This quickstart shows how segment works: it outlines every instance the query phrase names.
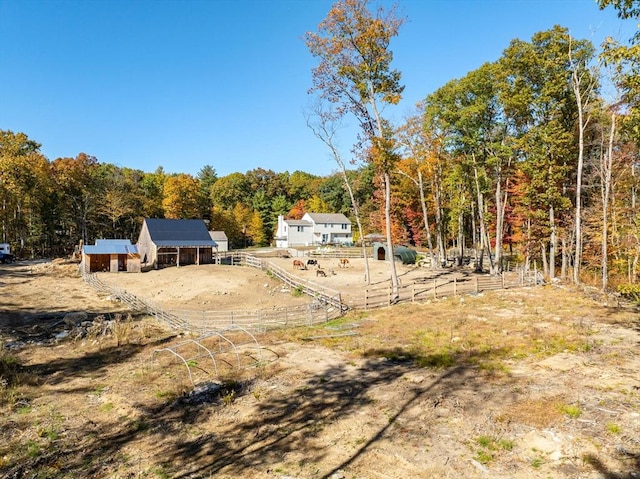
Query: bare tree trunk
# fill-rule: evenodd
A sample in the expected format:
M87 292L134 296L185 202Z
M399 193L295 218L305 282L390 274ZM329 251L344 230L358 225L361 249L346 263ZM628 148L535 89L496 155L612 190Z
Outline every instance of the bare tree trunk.
M579 143L576 182L575 211L575 247L573 279L577 285L580 281L580 274L582 258L582 224L581 220L582 204L582 180L584 161L584 133L590 119L588 114L585 119L585 111L588 106L589 98L588 92L594 87L594 81L588 76L585 92L581 91L584 86L583 77L579 74L578 67L573 61L571 46L570 45L568 54L571 65L571 73L572 85L576 101L578 113L578 123Z
M549 267L548 263L547 258L546 244L542 241L540 245L541 249L541 254L543 266L543 271L545 276L549 277Z
M458 263L458 266L462 266L464 259L465 242L464 233L464 216L461 210L458 216L458 240L460 251L460 255Z
M383 173L385 200L385 212L386 232L388 257L390 272L390 276L392 292L392 300L396 300L398 297L399 284L393 252L393 248L391 226L391 180L389 168L383 167ZM384 139L384 132L383 123L375 100L376 96L373 90L373 85L369 83L370 98L369 103L372 109L375 120L375 124L377 129L377 138Z
M502 272L502 244L504 225L505 210L508 197L508 193L505 186L505 190L503 193L501 181L502 176L499 172L496 184L495 196L496 206L496 233L495 256L495 270L491 274L498 274Z
M555 221L554 210L553 206L550 206L549 212L550 234L549 262L548 275L551 280L555 277L555 259L557 252L557 238Z
M435 206L436 224L436 238L437 256L438 258L436 268L443 264L446 260L446 252L444 244L443 232L442 207L442 201L441 182L438 180L433 186Z
M395 262L392 239L391 224L391 206L390 201L391 195L390 174L387 172L384 173L385 199L385 218L386 226L385 224L387 243L387 258L390 268L392 296L392 300L397 300L399 286Z
M399 173L411 180L416 186L418 190L423 217L428 250L430 260L431 268L434 269L436 260L435 258L428 214L424 192L424 187L422 173L418 167L417 174L417 178L414 178L407 173L399 169Z
M608 225L609 221L608 214L612 176L613 152L616 122L616 113L612 110L611 117L611 122L608 146L606 154L601 156L600 171L601 169L601 193L603 213L602 234L602 256L601 260L602 280L602 290L606 291L608 287Z
M348 191L358 230L360 236L362 252L365 263L365 280L366 284L370 284L370 268L364 238L364 233L359 212L359 207L354 195L351 185L348 179L346 167L341 155L333 139L336 133L337 127L336 123L332 121L332 115L323 112L320 104L317 104L313 112L318 120L317 124L312 123L310 117L307 115L307 125L319 139L328 146L334 159L340 168L345 187Z
M564 236L561 240L562 263L561 266L561 278L566 280L567 276L568 268L569 254L567 242L566 238Z
M489 257L490 267L490 273L494 275L495 269L495 264L492 255L491 248L486 227L484 220L484 214L485 210L484 203L484 197L480 189L478 173L475 163L475 157L474 159L474 174L476 189L478 211L478 215L480 231L480 237L482 245L482 250L486 249Z

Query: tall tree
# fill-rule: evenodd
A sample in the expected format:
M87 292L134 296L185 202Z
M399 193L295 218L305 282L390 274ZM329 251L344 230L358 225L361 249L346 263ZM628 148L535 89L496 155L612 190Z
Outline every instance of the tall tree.
M201 208L202 202L200 185L197 179L187 174L178 174L167 178L164 184L163 197L163 203L162 203L166 218L187 219L192 219L201 218Z
M623 19L631 19L635 21L638 29L626 45L611 37L607 37L603 43L601 57L606 64L614 66L616 70L615 81L622 93L622 100L629 110L624 120L625 128L629 130L635 143L640 145L640 17L640 0L597 0L601 9L611 6L618 11L618 16Z
M200 184L201 193L200 196L202 202L201 209L201 218L211 221L211 209L213 205L210 194L211 188L217 180L217 175L215 170L211 165L206 165L200 169L196 176L196 177Z
M251 195L251 187L249 182L245 175L239 172L235 172L223 177L218 178L210 188L210 195L213 206L217 208L226 209L233 209L237 203L245 203L250 201Z
M42 251L51 245L54 226L51 217L45 213L53 197L53 192L48 160L40 153L40 145L23 134L0 130L0 237L1 242L10 242L19 254L28 252L32 257L37 250Z
M330 110L323 110L322 103L318 102L315 108L309 111L306 117L307 125L313 132L315 136L327 146L339 168L345 189L348 193L351 204L353 216L355 217L363 255L365 262L365 275L364 279L367 284L370 284L370 275L368 257L364 240L363 242L364 235L358 202L355 197L351 183L348 176L346 166L335 139L340 124L334 113Z
M517 39L512 41L500 60L503 76L501 100L504 104L509 123L513 130L522 178L528 182L519 189L526 196L527 207L521 211L530 230L527 234L538 242L546 272L549 277L554 277L559 243L562 243L562 275L565 276L571 241L571 225L575 219L575 208L572 215L572 199L569 193L574 189L578 158L578 143L575 137L578 119L577 104L572 86L572 74L576 65L583 69L593 51L590 41L571 39L567 28L556 26L550 30L536 33L528 43ZM573 62L568 54L573 51Z
M357 119L361 127L361 140L368 145L365 157L376 165L384 180L386 232L392 292L395 297L398 293L398 279L394 260L391 230L391 174L399 157L394 149L395 145L389 135L390 129L381 114L382 104L398 104L404 87L400 83L400 72L391 68L393 55L390 49L391 39L397 35L404 20L397 15L395 8L386 11L380 8L370 13L368 0L340 0L333 5L326 18L320 23L317 33L309 32L305 38L308 49L320 62L313 70L313 86L311 90L318 92L321 98L336 105L336 114L340 116L350 113Z
M596 78L587 66L593 57L593 49L586 53L584 43L582 49L577 51L578 55L574 54L571 36L569 39L569 67L571 74L571 84L575 99L577 110L578 154L576 178L575 209L575 246L573 279L576 284L580 282L580 275L582 260L582 246L583 242L582 231L582 189L585 149L585 131L591 119L592 106L595 101L594 94L598 86Z
M81 152L76 158L58 158L51 164L54 180L62 196L65 206L60 219L64 229L68 229L72 240L76 242L81 239L86 245L89 238L89 225L95 221L95 212L100 200L100 196L98 176L98 162L96 158Z

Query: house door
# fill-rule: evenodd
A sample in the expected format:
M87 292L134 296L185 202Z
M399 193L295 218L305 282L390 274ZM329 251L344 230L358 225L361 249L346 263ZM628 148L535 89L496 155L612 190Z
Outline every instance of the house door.
M327 243L328 241L328 234L322 234L322 243Z

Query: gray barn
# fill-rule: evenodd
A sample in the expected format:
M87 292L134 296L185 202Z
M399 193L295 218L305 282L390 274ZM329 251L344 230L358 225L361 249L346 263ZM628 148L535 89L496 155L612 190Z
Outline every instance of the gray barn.
M204 220L198 219L170 219L148 218L144 220L137 244L143 266L152 266L156 268L168 266L176 266L194 264L208 264L213 263L213 252L217 250L217 243L212 240Z

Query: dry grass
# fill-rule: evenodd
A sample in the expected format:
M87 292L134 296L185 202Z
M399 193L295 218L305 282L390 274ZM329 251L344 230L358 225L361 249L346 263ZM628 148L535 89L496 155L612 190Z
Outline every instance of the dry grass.
M347 477L374 477L377 472L393 477L423 477L430 472L439 477L478 477L478 464L496 478L586 477L595 471L606 477L632 478L627 472L638 466L640 425L627 420L640 399L640 394L623 374L638 375L637 360L626 332L639 328L637 313L613 309L563 289L550 287L439 300L349 315L320 327L271 332L260 337L261 356L247 338L233 337L240 349L231 351L216 337L202 343L217 355L217 378L212 376L212 359L190 343L181 352L190 369L172 354L153 352L186 340L148 321L119 316L106 335L101 332L79 341L44 347L29 347L11 354L0 350L0 441L0 473L45 477L236 477L240 478L331 477L331 471L341 464ZM531 432L553 430L561 438L575 437L573 456L561 464L542 453L532 456ZM193 388L188 371L197 384L216 378L221 386L213 402L199 406L180 402ZM575 360L575 369L562 369L565 360ZM623 447L630 452L624 457L615 452Z
M592 346L590 323L602 318L602 308L576 298L573 304L566 304L566 292L549 287L545 292L546 302L541 304L539 295L520 291L506 291L474 297L451 298L420 304L404 305L343 318L331 324L338 329L348 329L350 324L357 322L357 336L328 338L322 343L364 357L386 357L392 359L411 359L422 367L450 367L458 364L472 364L489 371L508 370L511 361L540 359L564 351L583 351ZM326 328L317 328L317 334L326 334Z

